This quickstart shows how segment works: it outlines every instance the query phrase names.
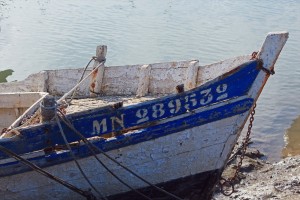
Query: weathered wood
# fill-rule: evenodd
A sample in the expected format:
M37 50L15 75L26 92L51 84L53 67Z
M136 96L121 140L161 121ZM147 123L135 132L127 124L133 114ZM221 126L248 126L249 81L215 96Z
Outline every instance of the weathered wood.
M165 137L160 137L155 140L151 140L144 142L109 151L109 155L116 159L123 164L153 184L163 183L169 180L174 180L206 171L217 169L221 169L221 166L216 164L220 158L219 156L223 149L223 145L229 135L236 134L239 127L229 128L235 121L237 117L233 117L220 121L216 121L210 125L206 125L189 130L185 130ZM7 190L12 190L15 192L8 194L15 199L26 199L24 198L37 199L42 194L44 198L55 199L54 195L59 195L60 198L71 199L78 199L79 197L76 193L72 192L42 176L37 175L33 170L22 174L15 174L1 178L3 184L2 191L0 187L0 195L7 194ZM111 195L128 191L127 187L123 185L114 178L92 157L88 157L80 159L80 165L97 189L104 191L104 195ZM47 168L47 171L81 188L87 188L86 182L73 162L67 162L62 165L55 165ZM111 164L110 169L133 187L138 188L147 186L142 182L135 178L125 170L120 170L119 165ZM48 163L48 165L65 156L70 156L67 151L54 154L43 156L44 161L32 159L30 161L44 165ZM7 170L15 169L15 171L24 168L21 163L15 162L10 163L1 163L1 173ZM118 144L118 140L115 139L111 140L103 140L96 143L97 147L102 147L104 143L112 147L116 144ZM112 162L100 154L101 159L105 164ZM75 147L74 151L77 156L81 150L75 151ZM127 138L123 138L124 143ZM208 184L206 179L205 184ZM216 134L221 132L223 134Z
M42 92L40 94L39 92L40 98L33 103L27 110L12 123L9 127L11 129L16 128L18 126L25 116L29 116L33 114L33 113L37 111L40 105L40 103L48 94L49 93Z
M14 93L0 93L0 108L27 108L29 107L39 99L45 93L33 92L18 92Z
M90 92L91 97L94 97L101 93L102 84L104 75L104 71L105 67L103 63L93 74L90 86L90 88L91 94ZM97 67L103 60L105 60L106 55L107 51L107 46L103 45L99 45L101 46L97 46L96 52L96 56L97 58L94 63L93 69Z
M187 68L185 84L183 85L185 85L185 89L188 90L195 88L197 85L197 81L199 65L199 61L191 61L189 64L188 68Z
M273 33L268 33L268 34L257 56L257 58L262 60L263 62L263 68L270 72L274 70L274 64L275 64L278 57L288 38L289 34L288 32L271 32ZM257 80L253 83L254 86L250 89L249 94L249 95L255 97L257 99L269 77L269 73L263 70L261 70L261 72L258 76Z
M138 88L136 94L137 98L138 97L146 96L148 94L149 90L150 79L151 69L151 65L142 65L139 72L139 79Z
M209 108L206 108L202 110L198 110L192 114L187 113L173 120L165 120L150 127L141 129L138 133L131 132L128 137L121 137L117 139L111 140L107 140L99 139L94 141L94 144L100 147L105 151L116 150L123 147L127 147L135 144L153 140L165 136L188 129L199 126L222 120L225 120L231 117L237 116L249 110L253 104L253 100L249 98L242 98L238 99L230 100L230 104L223 103L220 105L215 105ZM60 136L59 130L48 129L47 133L52 133L51 141L54 143L52 144L65 145ZM90 155L91 153L86 145L82 145L74 149L74 153L81 157L85 157ZM20 150L15 147L22 145L16 140L11 140L11 146L7 144L10 142L7 139L6 144L7 148L11 149L11 148L15 149L15 153L22 154L26 153ZM38 146L42 143L34 143L35 137L33 137L32 140L28 140L26 144L28 149L34 148L34 145ZM60 162L66 162L73 158L71 156L67 151L66 154L60 160ZM43 167L51 166L51 163L45 162L49 157L40 157L39 160L44 160L44 166ZM212 127L217 129L222 127L222 123L217 127ZM226 108L227 112L223 114L222 111ZM226 142L225 138L224 141L211 141L214 142ZM203 136L209 138L212 136L207 135ZM74 134L70 130L69 135ZM3 154L1 152L0 157L3 158ZM48 137L44 135L39 136L42 137ZM28 138L21 137L23 140ZM31 134L35 134L34 130ZM214 136L217 137L223 137L221 136ZM40 162L37 159L36 162ZM70 136L67 138L70 139ZM24 169L28 169L24 167ZM55 155L52 156L56 157Z
M199 68L197 80L197 86L199 86L227 72L232 70L243 63L244 63L250 60L251 59L251 55L247 55L245 56L240 56L233 58L224 60L220 62L215 63L203 66L199 66Z
M272 70L277 59L280 53L288 38L289 34L288 32L271 32L270 34L269 32L259 52L257 57L263 60L263 67L269 70Z
M200 87L179 94L175 94L165 97L135 105L115 109L107 107L95 109L81 113L76 113L69 115L75 128L82 132L86 138L93 136L100 136L108 133L125 130L136 126L146 125L153 123L158 123L159 120L175 117L196 110L207 107L212 104L219 102L246 95L252 82L260 71L257 68L257 61L253 60L241 66L232 74L227 74L227 76L220 77ZM26 151L24 147L23 151L29 152L37 149L45 148L45 140L51 141L55 144L64 144L59 131L57 124L53 123L52 125L46 124L36 126L29 130L25 128L20 130L23 140L11 142L11 145L25 146L27 144ZM79 139L76 135L68 134L67 136L70 143ZM216 114L216 119L222 119L227 113ZM46 129L52 134L44 134ZM186 124L185 129L190 125ZM228 110L230 106L228 102ZM241 110L245 109L240 107ZM173 125L173 128L177 126Z
M77 84L78 80L83 72L83 69L61 69L57 70L49 70L34 74L22 81L7 83L0 83L0 92L23 91L46 91L56 96L62 96L71 90ZM192 60L187 61L171 62L157 63L151 64L151 73L149 87L149 95L174 93L177 85L185 83L186 77L186 71ZM138 88L139 78L139 72L141 65L126 65L122 66L110 66L105 68L101 91L105 95L135 95ZM199 67L197 82L197 87L203 83L213 79L225 72L226 72L243 63L250 59L250 56L243 56L242 59L239 57L227 60L210 65ZM87 75L85 80L80 83L76 88L76 95L85 97L90 95L89 88L91 78ZM90 73L92 69L88 69L87 72ZM36 87L41 84L44 87Z
M48 77L48 73L45 71L40 71L42 72L37 72L39 73L29 75L25 80L21 81L16 81L5 83L0 83L0 93L11 93L12 91L15 92L45 92L47 91L48 83L47 84Z
M101 67L100 63L97 67L96 65L96 68L95 68L85 77L78 83L69 91L62 96L58 101L57 99L57 103L61 103L62 102L72 93L83 83L96 71L97 71L99 67Z
M42 92L17 92L15 93L0 93L0 131L4 128L9 128L9 129L17 127L24 116L29 115L30 115L39 107L39 103L42 99L48 93Z

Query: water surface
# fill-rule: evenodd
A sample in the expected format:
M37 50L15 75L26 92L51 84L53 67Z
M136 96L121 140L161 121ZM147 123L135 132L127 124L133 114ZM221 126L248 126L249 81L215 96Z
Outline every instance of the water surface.
M177 60L198 59L202 65L207 64L238 55L249 54L259 49L267 32L286 30L290 32L290 37L276 65L276 75L270 78L258 102L253 131L254 146L259 147L272 160L278 160L282 155L282 151L285 146L284 134L300 114L300 63L299 59L300 37L300 1L294 0L245 1L189 0L104 0L100 1L88 0L83 1L77 0L0 0L0 71L11 69L15 72L6 79L10 81L23 79L32 73L47 69L53 69L83 67L86 63L95 53L96 46L100 44L108 44L107 65L138 64Z
M291 156L298 155L300 154L300 117L298 117L292 124L290 128L286 130L285 137L286 145L282 151L282 155L285 157Z

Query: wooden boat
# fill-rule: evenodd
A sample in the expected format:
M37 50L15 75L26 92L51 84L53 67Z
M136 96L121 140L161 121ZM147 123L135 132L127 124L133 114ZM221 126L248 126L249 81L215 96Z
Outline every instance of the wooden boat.
M32 75L23 81L0 84L0 92L17 92L16 96L28 92L43 92L32 106L27 105L28 109L22 114L20 110L13 121L5 121L6 116L1 117L2 126L8 127L0 137L0 194L2 199L76 199L97 197L104 199L210 199L215 185L218 181L233 148L250 113L252 108L274 68L275 63L288 37L288 32L277 32L268 34L258 54L237 57L206 66L200 66L197 60L140 65L107 67L102 65L106 52L106 46L99 46L93 70L73 69L45 71ZM55 115L48 120L42 120L36 109L41 101L41 109ZM67 105L61 105L76 88L76 98ZM77 79L87 70L92 76L87 75L76 87ZM7 108L2 96L0 100L1 111ZM57 103L44 93L60 98ZM10 102L16 101L12 94ZM52 102L47 107L46 100ZM37 116L39 120L29 120ZM3 97L10 98L6 93ZM15 110L16 106L9 106Z

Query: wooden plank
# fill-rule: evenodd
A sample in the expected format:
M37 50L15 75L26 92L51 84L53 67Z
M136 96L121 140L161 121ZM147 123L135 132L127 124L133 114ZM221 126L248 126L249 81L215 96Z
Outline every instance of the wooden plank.
M47 92L52 95L57 96L62 96L64 95L71 90L74 86L78 84L79 79L82 75L85 69L81 68L79 69L69 69L49 70L47 71L48 75L47 84ZM90 96L89 87L91 81L91 77L87 77L87 79L79 85L76 89L76 96ZM91 71L89 68L85 74L89 74Z
M3 108L27 108L31 106L33 104L41 97L41 93L35 92L19 92L21 93L15 92L17 93L0 93L0 109Z
M170 94L175 92L176 90L176 86L184 83L185 79L185 74L188 64L189 63L185 63L181 66L176 63L174 63L173 67L156 68L152 68L151 73L151 79L149 87L149 93L154 94Z
M29 75L25 80L21 81L12 82L4 83L0 83L0 93L11 93L12 91L17 92L38 92L47 91L48 85L47 86L48 75L47 71L41 71L41 72L34 74Z
M227 59L223 61L207 65L203 66L199 66L199 68L197 80L197 86L199 86L217 77L222 75L225 72L227 72L246 62L247 62L251 59L251 55L246 55L248 56L240 56L233 58Z
M108 95L135 95L138 87L139 75L139 70L142 65L126 65L124 66L113 66L105 67L105 75L103 79L102 92L103 94Z
M185 79L185 73L186 69L191 61L182 61L178 62L173 62L157 63L151 64L151 73L149 85L149 95L158 94L169 94L174 92L175 88L178 84L182 84ZM138 89L139 79L139 72L142 65L127 65L123 66L113 66L105 67L105 75L103 79L102 93L106 95L135 95Z

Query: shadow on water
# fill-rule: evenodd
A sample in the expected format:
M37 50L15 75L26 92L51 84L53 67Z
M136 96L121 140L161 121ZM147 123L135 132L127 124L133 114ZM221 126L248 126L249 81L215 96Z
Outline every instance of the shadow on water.
M14 71L11 69L5 69L7 70L0 71L0 83L7 82L7 77L13 74Z
M285 136L286 145L283 149L282 152L282 156L285 157L297 155L300 155L300 116L298 116L298 118L294 121L293 122L290 128L286 131Z

